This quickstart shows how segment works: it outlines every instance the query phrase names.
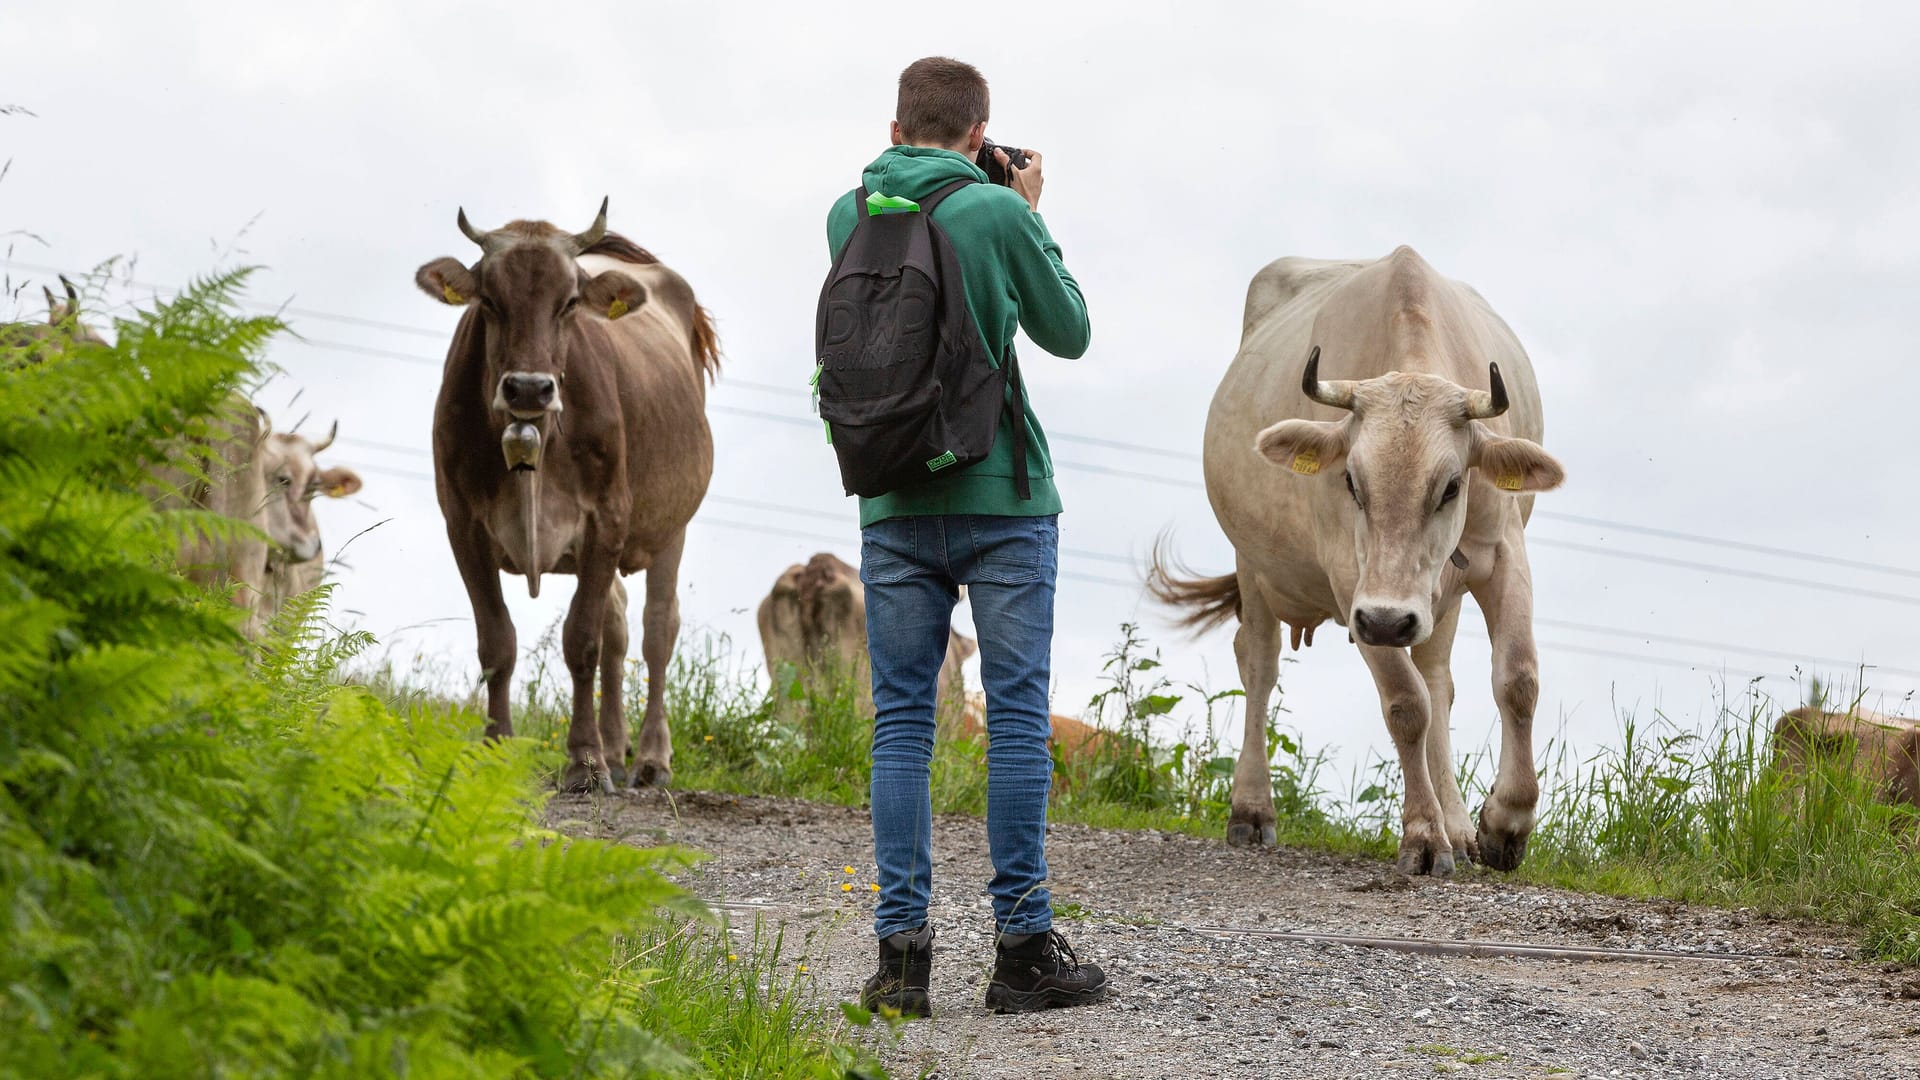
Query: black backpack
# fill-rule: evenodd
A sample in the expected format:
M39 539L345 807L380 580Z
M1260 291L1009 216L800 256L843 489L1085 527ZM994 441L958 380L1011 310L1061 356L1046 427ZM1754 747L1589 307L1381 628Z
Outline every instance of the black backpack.
M824 283L817 313L815 394L848 494L875 498L975 464L989 456L1002 414L1012 417L1014 480L1019 498L1029 500L1023 394L1012 347L998 369L989 360L981 332L967 307L960 268L947 235L932 219L933 210L958 188L975 181L962 178L917 203L855 190L857 222Z

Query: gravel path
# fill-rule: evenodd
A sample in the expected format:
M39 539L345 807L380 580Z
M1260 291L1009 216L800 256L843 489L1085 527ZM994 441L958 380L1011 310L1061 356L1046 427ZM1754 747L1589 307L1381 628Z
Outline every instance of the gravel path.
M1832 928L1665 902L1632 901L1514 885L1472 868L1450 881L1406 880L1383 865L1284 849L1250 851L1181 835L1054 826L1048 844L1059 930L1110 974L1116 992L1103 1005L1022 1016L993 1016L981 1004L992 954L984 830L977 818L936 819L934 1020L871 1036L896 1077L1361 1077L1457 1073L1480 1077L1920 1077L1920 975L1854 961L1850 935ZM705 899L727 905L733 934L750 935L757 917L784 928L789 960L804 965L826 1004L853 997L873 966L870 827L864 811L783 799L649 792L616 799L556 798L549 816L562 830L649 845L672 842L711 854L686 880ZM1761 954L1768 959L1611 962L1436 956L1260 937L1248 932L1285 930L1391 937Z

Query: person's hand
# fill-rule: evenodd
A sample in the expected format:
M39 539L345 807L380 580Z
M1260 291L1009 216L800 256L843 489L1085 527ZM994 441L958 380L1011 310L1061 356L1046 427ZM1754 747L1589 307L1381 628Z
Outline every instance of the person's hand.
M1031 208L1037 211L1043 184L1041 156L1037 151L1026 150L1028 163L1025 168L1014 168L1008 154L1004 149L996 147L994 152L997 160L1009 177L1012 189L1025 198Z

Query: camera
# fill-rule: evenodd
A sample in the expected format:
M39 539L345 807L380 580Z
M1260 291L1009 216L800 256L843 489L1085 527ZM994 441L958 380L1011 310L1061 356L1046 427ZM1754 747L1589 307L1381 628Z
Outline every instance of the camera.
M989 182L1004 186L1011 186L1011 176L1008 170L1001 166L995 154L996 150L1006 151L1012 169L1023 169L1027 166L1029 159L1027 151L1012 146L997 144L990 140L984 140L975 162L977 166L987 173Z

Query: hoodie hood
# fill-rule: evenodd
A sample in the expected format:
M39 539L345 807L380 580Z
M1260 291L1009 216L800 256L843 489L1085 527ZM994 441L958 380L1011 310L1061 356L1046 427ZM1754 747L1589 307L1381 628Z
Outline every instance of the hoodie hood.
M892 146L866 167L861 180L869 193L877 193L919 201L955 180L970 179L985 183L988 175L965 156L949 150L910 146Z

